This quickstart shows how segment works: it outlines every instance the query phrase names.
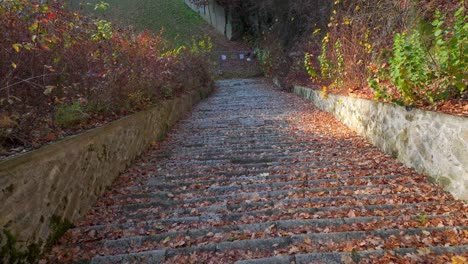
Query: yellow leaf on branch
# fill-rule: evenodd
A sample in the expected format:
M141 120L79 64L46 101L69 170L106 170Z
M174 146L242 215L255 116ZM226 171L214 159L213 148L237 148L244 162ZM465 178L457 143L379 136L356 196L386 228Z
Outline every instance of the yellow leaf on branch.
M20 48L23 46L20 44L12 44L12 48L18 53L20 52Z

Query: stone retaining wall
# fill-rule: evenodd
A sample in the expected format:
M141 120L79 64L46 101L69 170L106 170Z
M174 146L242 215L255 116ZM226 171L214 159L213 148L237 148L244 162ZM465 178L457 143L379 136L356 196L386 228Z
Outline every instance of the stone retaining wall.
M79 220L121 172L154 141L163 137L169 128L199 101L210 93L212 89L211 86L166 102L149 110L131 115L106 125L66 139L19 156L0 162L0 233L7 229L16 238L20 246L30 245L42 241L42 246L53 233L50 227L58 223L52 223L51 219L65 219L71 222Z
M234 32L233 33L232 13L230 12L220 5L214 0L208 0L206 5L197 6L196 4L189 0L184 0L187 6L199 14L204 20L215 28L219 32L223 35L230 40L232 40Z
M311 101L319 108L332 114L350 128L369 139L372 143L386 153L392 155L407 166L427 175L459 199L468 200L468 118L415 109L410 109L396 105L349 97L329 94L325 97L323 92L300 86L294 86L294 93Z

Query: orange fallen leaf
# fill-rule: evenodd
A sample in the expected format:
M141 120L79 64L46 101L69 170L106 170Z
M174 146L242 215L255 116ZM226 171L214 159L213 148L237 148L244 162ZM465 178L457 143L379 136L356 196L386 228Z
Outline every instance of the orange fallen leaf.
M43 139L48 141L52 141L57 139L57 137L55 133L49 133L43 137Z
M468 262L466 258L461 256L454 256L453 258L452 256L451 262L452 260L452 264L467 264Z

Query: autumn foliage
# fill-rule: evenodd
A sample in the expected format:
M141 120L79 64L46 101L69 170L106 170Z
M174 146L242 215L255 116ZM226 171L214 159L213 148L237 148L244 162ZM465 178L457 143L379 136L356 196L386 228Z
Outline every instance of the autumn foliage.
M329 1L307 0L247 0L243 1L231 0L216 1L225 7L256 47L265 75L278 78L285 88L290 88L294 84L309 85L337 93L349 94L401 104L424 107L432 109L450 101L467 111L467 60L468 32L466 9L466 1L454 0L436 0L406 1L382 0L377 1L355 0L339 0Z
M306 66L311 65L310 73L314 82L334 88L348 88L352 91L365 90L379 98L401 104L416 105L429 105L438 101L462 97L466 91L467 83L466 75L468 38L464 5L463 1L454 0L446 1L435 0L413 1L396 1L386 0L375 2L360 0L335 0L327 28L315 28L311 43L316 43L309 47L310 56L306 60Z
M57 0L41 4L37 1L15 0L8 0L0 2L0 77L0 145L33 147L67 133L66 130L88 127L95 123L101 123L125 114L145 108L161 100L175 96L199 85L210 85L211 79L207 62L199 53L184 47L174 50L170 49L161 35L155 36L148 32L137 33L127 29L116 29L108 21L93 19L65 9L63 1Z

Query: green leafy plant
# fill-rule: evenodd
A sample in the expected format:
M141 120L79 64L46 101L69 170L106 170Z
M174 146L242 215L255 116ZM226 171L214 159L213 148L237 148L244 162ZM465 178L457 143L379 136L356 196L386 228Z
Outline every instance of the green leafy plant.
M205 54L210 53L213 49L213 44L211 39L209 36L205 36L198 40L199 41L192 39L191 52L195 54Z
M418 216L418 220L421 226L424 226L428 223L429 219L428 221L428 216L425 214L419 214Z
M173 95L173 88L169 86L165 86L163 87L162 87L161 91L164 97L169 98L171 98Z
M373 67L373 69L369 69L370 75L367 79L368 84L370 88L374 91L374 94L377 99L384 99L387 101L391 99L391 95L386 86L381 84L385 79L387 75L380 72L377 67Z
M433 58L434 58L437 68L436 77L442 80L440 84L443 90L449 92L453 88L460 94L467 90L467 82L466 77L468 74L467 66L468 68L468 17L465 13L465 9L463 5L454 14L455 21L453 27L444 27L445 23L445 17L438 11L436 12L434 21L432 22L434 39L435 43L432 51L434 54ZM445 93L445 97L450 94Z
M390 80L402 94L403 100L408 104L412 104L420 100L424 89L429 83L430 77L426 63L427 59L427 53L420 39L421 39L420 35L418 31L412 31L409 35L405 33L396 34L394 40L394 45L393 56L390 60Z
M313 55L307 52L306 51L304 58L304 67L309 76L313 79L311 80L315 80L319 77L313 66L312 61L312 59Z
M72 104L68 105L59 105L56 110L55 118L55 122L58 126L67 128L70 127L87 119L89 116L86 112L85 108L81 103L77 102L73 102Z
M318 56L318 60L320 63L320 67L321 77L327 79L331 79L332 77L331 63L328 59L327 56L328 54L327 47L329 40L329 34L325 34L327 35L322 39L322 43L321 54L322 55Z
M92 34L91 39L95 41L101 40L108 40L112 37L113 31L112 25L111 22L101 19L99 19L94 22L96 26L95 32Z
M344 72L344 58L343 56L341 43L339 39L334 43L334 49L336 57L336 68L334 73L335 77L334 83L339 85L343 83L343 79L342 76Z
M271 67L270 62L271 60L271 56L269 50L265 49L255 49L259 62L261 66L262 70L266 76L269 76Z
M107 10L109 7L110 6L109 3L103 1L99 1L101 2L94 4L94 10ZM91 5L93 4L89 3L87 4Z
M317 81L326 80L334 85L339 85L343 83L344 63L344 56L342 50L342 46L340 40L336 40L333 45L333 49L332 50L334 57L330 59L329 56L331 55L328 49L330 38L329 34L326 34L321 43L321 54L317 58L320 65L320 76L316 71L312 62L313 56L309 53L305 53L304 62L304 66L306 71L313 81Z
M402 102L407 105L420 104L426 105L451 98L455 98L465 92L467 88L468 62L467 50L468 42L468 30L467 17L464 13L463 6L454 13L454 24L451 28L445 25L446 18L439 12L435 12L431 33L434 43L427 45L423 43L421 33L417 30L413 30L409 33L399 33L394 36L393 53L389 61L389 70L383 67L379 69L372 63L368 68L371 74L368 80L369 87L374 90L376 97L388 99L393 98L393 102ZM398 93L388 92L391 84L397 89Z

